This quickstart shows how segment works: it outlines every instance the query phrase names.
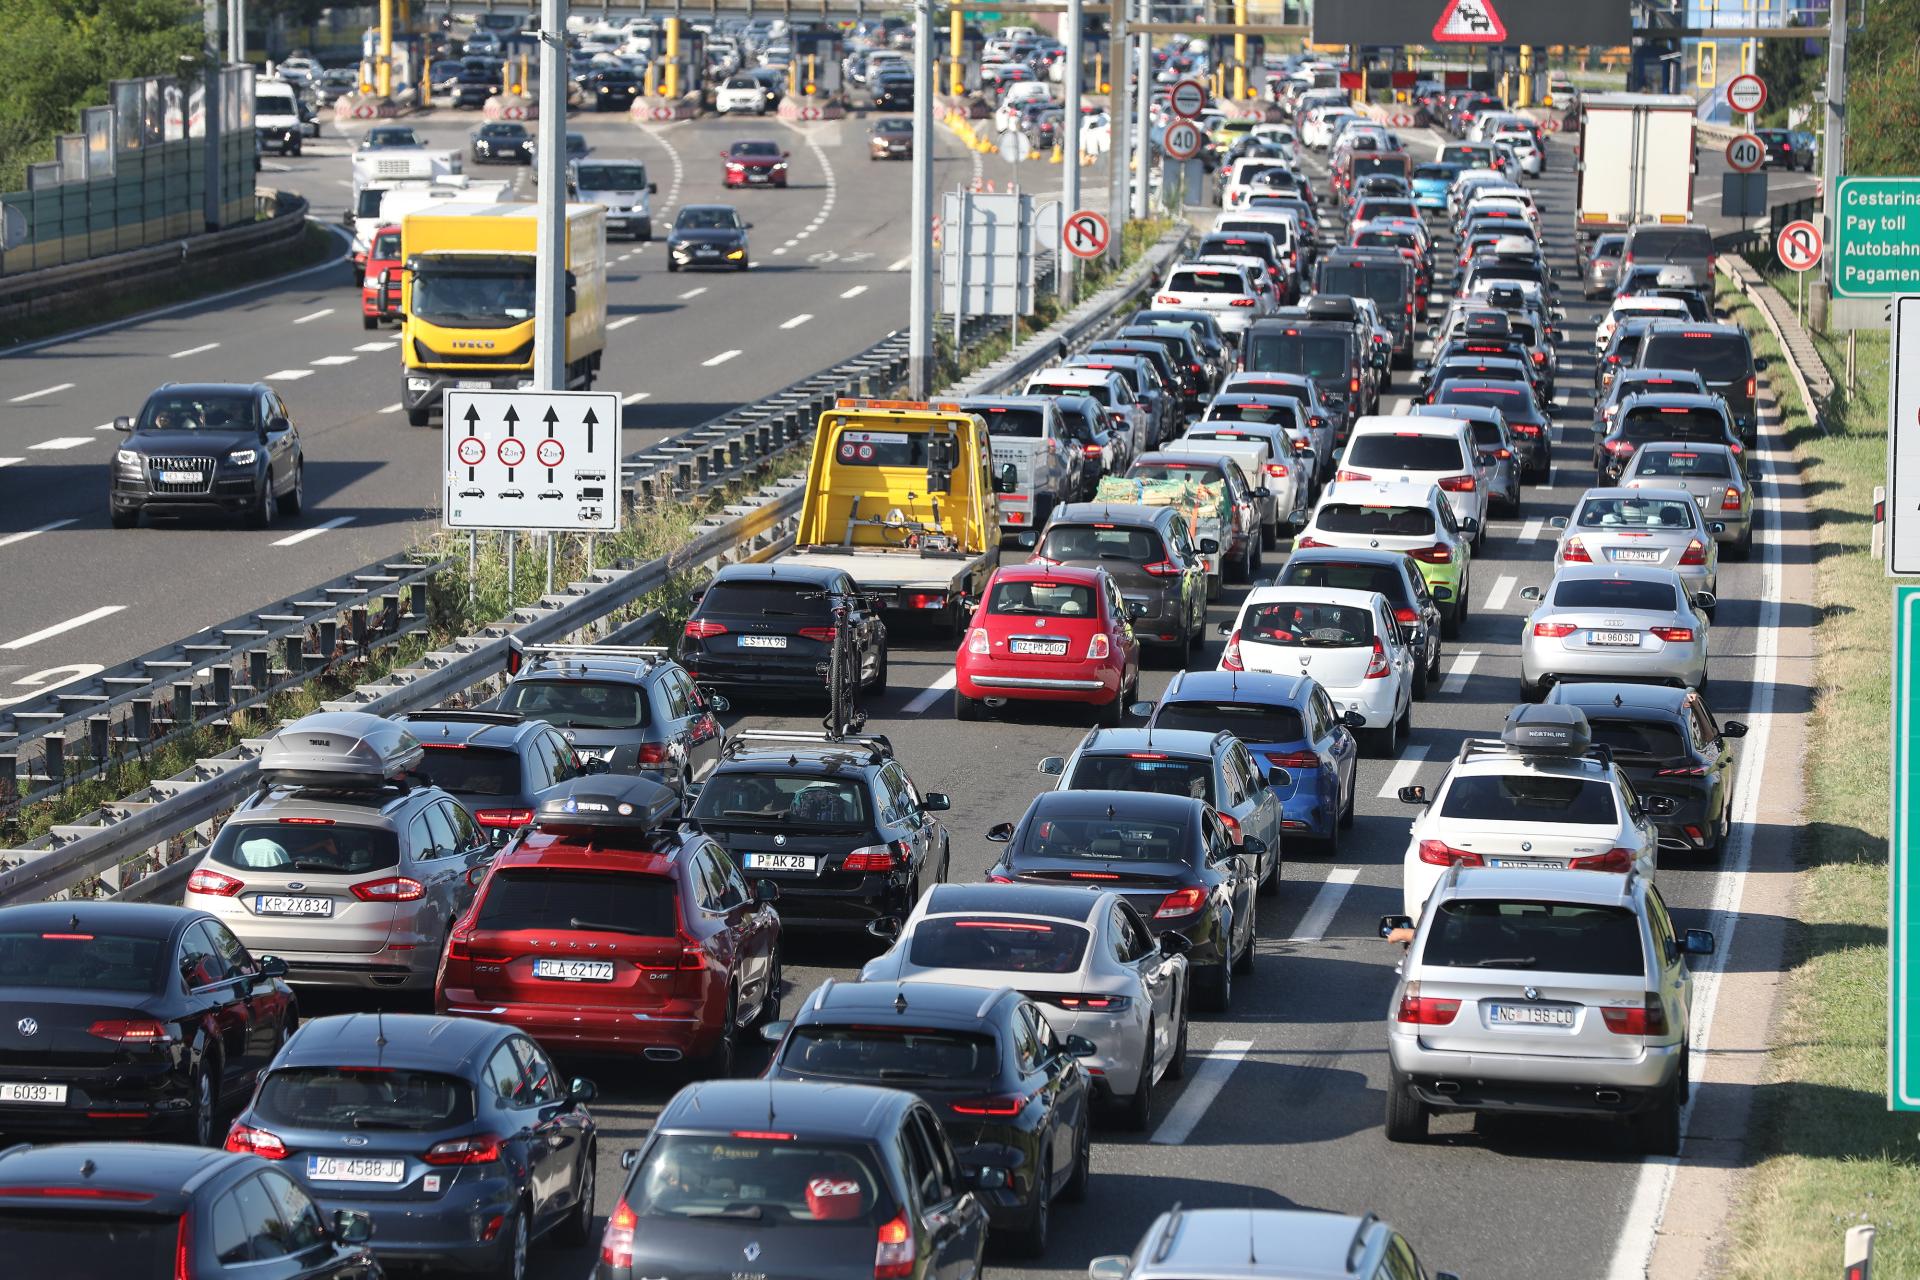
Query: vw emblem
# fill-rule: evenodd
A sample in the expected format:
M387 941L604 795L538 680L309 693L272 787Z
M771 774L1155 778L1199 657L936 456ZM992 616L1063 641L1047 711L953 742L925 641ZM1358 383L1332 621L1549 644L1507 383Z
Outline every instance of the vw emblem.
M573 730L567 730L562 732L564 737L569 743L576 742L577 735Z
M370 1141L368 1137L361 1135L350 1135L343 1138L346 1145L357 1147L364 1147L368 1145Z
M786 837L782 834L776 834L773 839L776 846L783 846L786 842Z
M761 1248L758 1242L749 1242L743 1249L743 1253L747 1261L751 1263L757 1260L761 1252Z
M1532 986L1528 986L1523 989L1523 993L1526 999L1530 1001L1536 1001L1540 999L1540 994L1537 988Z
M1520 846L1522 852L1530 852L1533 846L1530 841L1523 841Z
M39 1029L38 1021L31 1017L23 1017L17 1021L17 1028L22 1036L29 1037L35 1036Z

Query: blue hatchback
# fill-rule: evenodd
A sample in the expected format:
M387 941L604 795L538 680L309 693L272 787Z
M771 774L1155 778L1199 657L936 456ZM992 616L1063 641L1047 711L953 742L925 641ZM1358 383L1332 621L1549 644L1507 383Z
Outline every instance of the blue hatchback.
M1272 788L1283 804L1282 829L1286 840L1313 839L1328 855L1337 852L1341 830L1353 824L1358 750L1351 723L1339 713L1322 687L1312 677L1218 671L1177 672L1151 714L1149 729L1228 729L1271 769L1277 765L1291 774L1292 782Z
M1416 206L1423 210L1434 209L1443 211L1447 209L1447 199L1455 178L1462 170L1462 166L1449 162L1430 162L1416 165L1412 175L1413 200Z

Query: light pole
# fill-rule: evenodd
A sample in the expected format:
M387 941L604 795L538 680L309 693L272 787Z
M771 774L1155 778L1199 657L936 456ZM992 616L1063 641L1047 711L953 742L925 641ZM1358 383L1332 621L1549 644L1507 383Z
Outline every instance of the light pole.
M1119 266L1123 229L1128 217L1130 66L1126 34L1127 0L1114 0L1110 10L1109 33L1109 59L1113 88L1109 100L1110 141L1109 150L1109 217L1110 231L1107 255L1110 265Z
M566 84L565 41L568 0L541 0L536 171L537 201L533 382L536 390L555 391L566 390L567 337L566 290L567 237L565 164Z
M934 370L932 277L933 157L934 36L931 0L916 0L914 11L915 91L914 95L911 209L911 262L909 336L909 379L912 398L925 399L931 395Z
M1062 150L1063 160L1063 216L1070 217L1079 210L1081 197L1080 144L1082 82L1083 71L1081 40L1083 0L1068 0L1065 37L1062 42L1066 46L1065 95ZM1060 254L1062 265L1062 299L1069 307L1075 300L1077 264L1074 254Z

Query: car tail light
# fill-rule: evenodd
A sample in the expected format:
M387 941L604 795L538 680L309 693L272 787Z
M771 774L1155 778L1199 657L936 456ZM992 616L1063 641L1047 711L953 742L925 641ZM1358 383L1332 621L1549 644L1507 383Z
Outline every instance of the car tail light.
M1477 867L1485 865L1482 855L1474 852L1453 848L1438 840L1421 840L1417 851L1421 862L1432 865Z
M971 630L968 643L967 650L970 654L984 656L990 654L990 640L985 629L976 627Z
M1188 886L1176 890L1165 897L1155 913L1155 919L1176 917L1190 914L1200 909L1204 904L1206 897L1205 889L1195 886Z
M1111 653L1109 637L1103 632L1092 636L1085 656L1087 660L1104 660L1109 658Z
M1104 450L1102 445L1091 443L1087 443L1082 448L1083 456L1090 459L1102 457Z
M1241 825L1237 819L1225 813L1219 813L1218 816L1223 825L1236 844L1240 843L1243 835Z
M1436 543L1428 547L1411 550L1407 554L1417 560L1431 564L1447 564L1452 562L1452 549L1447 543Z
M481 826L504 829L515 829L531 825L534 816L533 809L514 808L512 809L483 809L475 811L475 820Z
M1574 624L1563 622L1540 622L1533 625L1533 633L1536 637L1551 638L1562 638L1573 633L1577 629Z
M1180 300L1177 295L1165 294L1157 294L1155 298L1156 303L1161 304L1178 304Z
M190 874L186 890L215 896L230 897L237 895L244 887L243 881L210 869L200 868Z
M934 592L917 592L908 594L905 600L906 607L910 609L942 609L947 607L948 599L944 593Z
M1122 995L1061 995L1053 998L1062 1008L1106 1012L1120 1012L1130 1007L1131 1001L1129 997Z
M834 640L837 630L834 626L799 627L798 633L801 637L824 643L830 643Z
M388 902L415 901L425 896L425 886L420 882L408 877L385 877L380 879L351 886L352 895L363 901Z
M681 944L678 969L688 971L699 971L707 968L707 957L704 945L681 932L679 939Z
M1178 576L1182 570L1170 560L1163 560L1143 566L1144 571L1155 576Z
M1634 863L1634 851L1621 847L1615 847L1602 854L1573 858L1568 863L1569 869L1617 873L1632 871Z
M1365 679L1385 678L1392 672L1384 651L1383 643L1377 636L1373 642L1373 652L1364 675Z
M1564 563L1591 563L1592 559L1582 540L1578 536L1568 539L1562 551L1562 559Z
M1295 536L1294 545L1298 548L1318 548L1333 545L1309 536Z
M906 840L897 840L885 844L862 847L848 853L843 863L843 868L850 871L889 872L906 865L911 859L911 846Z
M1411 1024L1441 1026L1449 1025L1455 1018L1460 1006L1460 1000L1422 996L1419 982L1413 981L1407 984L1396 1014L1397 1021Z
M471 945L474 940L474 925L471 917L462 917L455 925L448 938L445 956L448 961L467 962L472 959Z
M1706 562L1706 547L1700 539L1694 537L1689 543L1682 555L1679 564L1683 566L1704 566Z
M1611 440L1605 442L1603 446L1607 452L1619 457L1626 457L1631 455L1635 449L1634 443L1626 440Z
M684 635L691 639L703 639L713 636L726 633L728 628L719 623L705 620L695 619L688 621L684 627Z
M1231 671L1245 671L1240 648L1240 633L1237 628L1229 638L1224 650L1221 661L1221 669Z
M1647 992L1641 1007L1605 1008L1601 1010L1604 1022L1609 1031L1619 1035L1664 1036L1668 1029L1664 1007L1657 993Z
M1395 610L1395 617L1398 622L1406 624L1413 624L1419 621L1419 614L1414 609L1402 607Z
M1367 473L1349 470L1343 468L1336 471L1334 478L1336 482L1355 481L1367 481L1372 479L1371 475Z
M285 1159L289 1153L282 1139L273 1133L235 1121L225 1141L225 1150L232 1152L255 1154L271 1160Z
M1007 884L1015 883L1014 879L1009 876L995 872L990 871L986 876L988 883Z
M93 1022L89 1028L89 1035L122 1044L152 1044L172 1040L172 1033L167 1025L152 1019L137 1019L133 1020L102 1020Z
M1757 389L1757 379L1754 375L1750 375L1746 381L1745 394L1750 399L1756 396Z
M1691 643L1694 639L1694 632L1692 628L1684 627L1652 627L1651 633L1663 641L1670 643Z
M1284 479L1291 473L1286 463L1270 462L1265 465L1265 472L1270 477Z
M1523 435L1536 436L1541 433L1541 429L1538 425L1529 423L1511 423L1511 427L1516 432Z
M1476 490L1477 486L1475 477L1471 475L1461 475L1442 478L1439 483L1443 490L1449 492L1472 492Z
M1534 351L1530 353L1532 361L1537 365L1544 366L1546 358L1544 351Z
M1349 393L1357 394L1360 389L1360 380L1358 375L1350 376L1349 389Z
M1231 300L1230 306L1236 308L1250 308L1256 305L1255 299L1242 297Z
M1002 1095L953 1101L950 1105L951 1111L961 1115L981 1117L1013 1117L1021 1114L1030 1098L1026 1095Z
M622 1196L607 1219L600 1250L601 1263L616 1268L631 1268L633 1260L633 1251L637 1226L637 1215Z
M449 1140L434 1144L421 1158L425 1164L440 1166L461 1166L494 1163L502 1158L501 1138L493 1135L477 1135L469 1137Z
M1733 486L1725 486L1720 508L1723 511L1738 511L1740 506L1740 490Z
M874 1280L904 1280L912 1275L915 1266L916 1250L914 1236L904 1213L897 1215L878 1228L874 1272Z
M1658 769L1655 776L1663 777L1704 776L1709 773L1710 767L1706 765L1693 765Z
M670 756L668 745L662 741L654 743L643 743L637 749L634 763L644 765L656 765L668 763Z

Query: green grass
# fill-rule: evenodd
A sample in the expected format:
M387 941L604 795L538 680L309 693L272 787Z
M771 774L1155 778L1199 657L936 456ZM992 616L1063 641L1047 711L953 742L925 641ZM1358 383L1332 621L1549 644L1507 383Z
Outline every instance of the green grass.
M1806 813L1795 853L1803 870L1799 925L1791 933L1773 1058L1750 1136L1753 1171L1744 1184L1724 1274L1732 1280L1792 1280L1837 1273L1843 1231L1860 1221L1877 1224L1875 1275L1920 1276L1920 1118L1886 1112L1886 847L1890 681L1891 593L1880 562L1869 554L1872 490L1885 476L1887 335L1859 335L1857 395L1836 395L1826 436L1813 428L1763 320L1734 292L1720 299L1771 362L1814 522L1816 688L1804 773ZM1844 385L1844 339L1816 341L1835 379Z

